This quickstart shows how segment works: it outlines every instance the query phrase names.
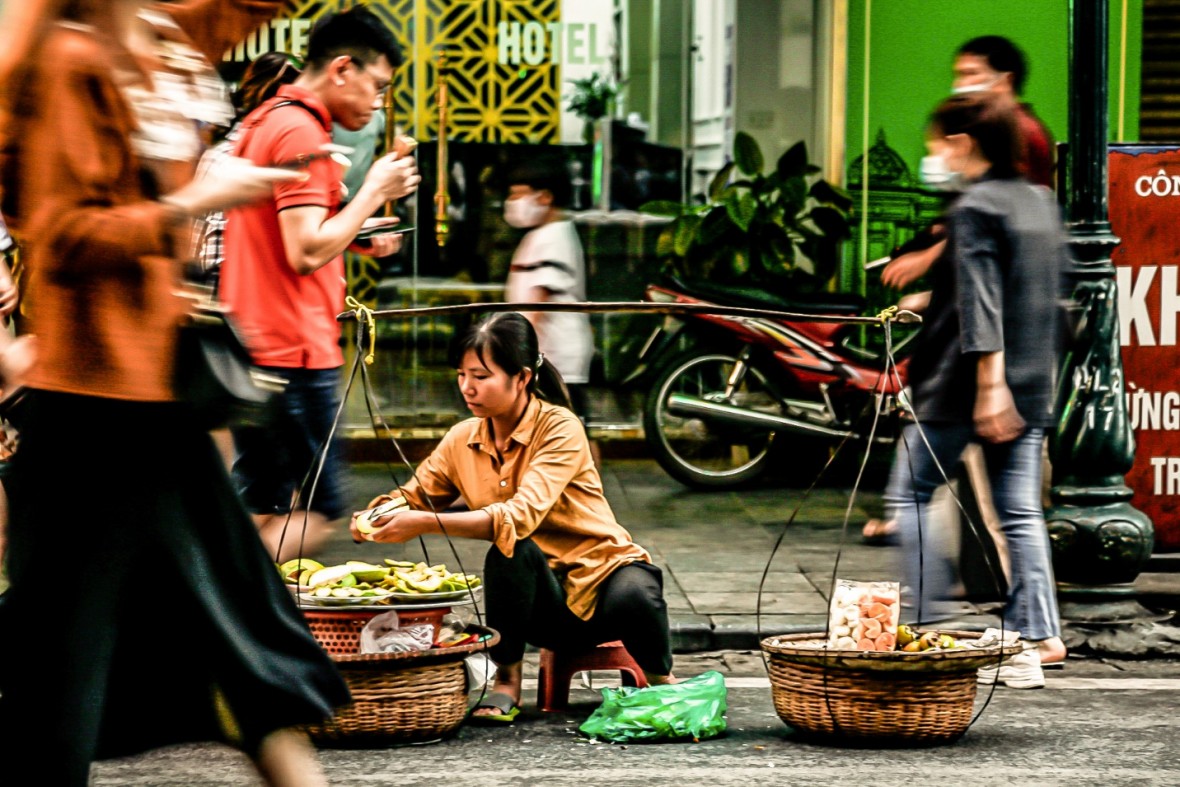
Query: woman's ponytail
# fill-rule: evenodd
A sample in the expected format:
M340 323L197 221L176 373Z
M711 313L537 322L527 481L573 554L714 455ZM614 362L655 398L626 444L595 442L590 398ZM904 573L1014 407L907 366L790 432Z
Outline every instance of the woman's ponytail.
M534 370L534 375L530 388L543 400L573 410L572 403L569 391L560 373L543 355L539 354L538 363Z

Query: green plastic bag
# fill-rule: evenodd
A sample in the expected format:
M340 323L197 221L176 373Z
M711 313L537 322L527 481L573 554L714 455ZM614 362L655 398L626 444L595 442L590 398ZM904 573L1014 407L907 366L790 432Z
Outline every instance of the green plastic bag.
M644 688L626 687L602 689L603 702L581 726L580 731L589 737L618 743L687 740L703 740L723 734L726 729L727 692L723 675L716 671L709 671L676 684L651 686Z

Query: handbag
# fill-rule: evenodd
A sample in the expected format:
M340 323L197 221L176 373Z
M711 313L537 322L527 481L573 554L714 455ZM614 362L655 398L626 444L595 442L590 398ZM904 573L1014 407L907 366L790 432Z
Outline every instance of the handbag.
M184 294L194 300L193 306L179 329L174 384L176 398L188 406L201 426L207 430L236 426L262 426L270 421L275 399L285 388L287 381L256 367L231 318L213 297L211 288L192 287Z

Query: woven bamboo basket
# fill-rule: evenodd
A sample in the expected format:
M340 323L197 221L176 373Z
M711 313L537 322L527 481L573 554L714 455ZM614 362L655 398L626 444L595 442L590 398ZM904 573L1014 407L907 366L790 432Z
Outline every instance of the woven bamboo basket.
M971 724L976 694L976 672L981 666L998 664L1001 659L1020 652L1020 644L983 648L920 653L833 651L823 648L823 634L803 634L767 638L760 644L769 657L769 673L776 712L787 725L802 733L854 744L899 745L934 745L953 742L963 735ZM976 632L946 631L957 639L970 640L981 636Z
M339 709L329 721L305 728L314 742L324 747L377 747L403 743L419 743L443 738L455 732L465 718L467 709L466 670L463 660L471 653L488 649L499 641L499 633L486 627L468 626L471 632L491 635L487 641L450 648L438 648L416 653L368 654L331 654L352 693L352 703Z
M362 609L334 609L319 607L313 609L304 607L303 613L310 629L322 647L332 655L355 655L359 652L360 635L365 625L375 616L391 611L393 607L369 607ZM450 606L398 609L399 625L404 626L420 623L430 623L434 628L437 637L443 617L452 610Z

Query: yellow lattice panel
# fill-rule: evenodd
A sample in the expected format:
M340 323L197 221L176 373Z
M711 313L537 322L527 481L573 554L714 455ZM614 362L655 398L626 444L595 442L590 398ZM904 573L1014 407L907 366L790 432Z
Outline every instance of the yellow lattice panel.
M530 23L546 28L560 21L560 0L371 0L364 4L382 18L394 33L408 60L394 78L395 121L425 141L438 138L436 94L437 54L444 49L448 53L450 97L450 140L473 142L554 143L560 136L561 93L560 66L548 58L538 64L501 63L501 34L519 36L521 27ZM347 0L291 0L286 9L287 17L313 22L326 13L343 10L358 3ZM269 41L256 42L252 52L274 48L281 40L272 35ZM297 44L304 39L292 33L281 41Z
M445 46L453 66L449 78L451 105L450 138L462 141L524 143L556 142L559 138L561 89L559 67L549 59L535 65L500 64L501 47L497 37L502 31L517 31L526 23L538 23L543 26L561 20L558 0L450 0L435 46ZM433 123L436 116L432 98L422 120ZM437 136L437 129L431 124L424 136L431 138ZM431 72L430 81L437 77Z

